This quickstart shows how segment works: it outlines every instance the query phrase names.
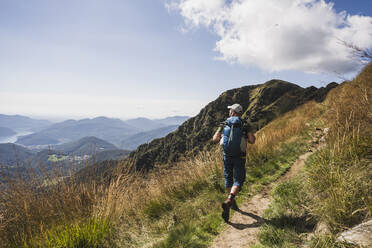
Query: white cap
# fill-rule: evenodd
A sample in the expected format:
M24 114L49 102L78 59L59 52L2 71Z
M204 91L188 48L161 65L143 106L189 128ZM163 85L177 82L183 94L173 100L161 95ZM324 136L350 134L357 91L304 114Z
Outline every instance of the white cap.
M226 107L229 109L231 109L236 113L237 113L241 114L243 111L243 109L241 105L236 103L237 104L234 104L230 106Z

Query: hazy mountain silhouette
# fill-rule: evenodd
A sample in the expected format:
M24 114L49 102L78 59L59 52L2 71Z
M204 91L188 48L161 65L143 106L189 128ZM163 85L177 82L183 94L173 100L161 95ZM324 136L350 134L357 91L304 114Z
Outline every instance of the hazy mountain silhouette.
M16 143L27 145L40 145L40 137L47 137L59 141L51 144L70 142L88 136L94 136L117 145L124 138L135 133L140 132L138 128L131 126L119 119L103 117L99 117L91 119L73 120L68 120L54 124L39 132L33 134L20 137ZM27 144L23 141L27 138Z
M138 146L142 144L147 143L157 138L160 138L165 136L171 132L175 131L178 127L180 125L170 125L172 126L167 126L153 130L145 132L138 133L130 136L126 138L121 142L120 147L120 148L129 150L133 150L137 148Z
M12 130L12 129L5 127L0 127L0 138L3 137L8 137L16 134L17 133Z
M16 131L33 130L38 130L46 127L52 124L52 123L46 120L42 120L32 119L32 118L20 115L8 115L0 114L0 127L6 127Z

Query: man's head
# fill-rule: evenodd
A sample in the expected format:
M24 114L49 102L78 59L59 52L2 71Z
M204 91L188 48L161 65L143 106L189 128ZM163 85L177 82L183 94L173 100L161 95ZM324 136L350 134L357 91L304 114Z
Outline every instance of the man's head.
M241 116L243 112L243 109L241 105L236 103L232 105L227 107L229 109L230 109L229 114L230 118L232 116Z

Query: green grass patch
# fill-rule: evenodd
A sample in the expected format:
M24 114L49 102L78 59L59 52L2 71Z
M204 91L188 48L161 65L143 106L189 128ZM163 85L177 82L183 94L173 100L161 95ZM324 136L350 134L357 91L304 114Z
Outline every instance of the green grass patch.
M303 141L296 141L298 142L286 143L282 144L280 148L268 155L267 154L263 154L251 160L247 161L247 183L250 184L258 183L261 184L267 184L275 180L279 175L283 173L290 168L291 164L298 158L298 156L306 151L307 147L306 143Z
M310 232L314 229L316 223L314 219L310 218L307 212L302 206L307 200L303 191L302 176L297 176L297 177L279 184L274 187L271 193L271 202L269 207L265 212L264 217L268 220L264 225L260 227L259 235L258 235L260 244L256 247L275 247L279 248L294 247L298 247L304 243L303 236Z
M222 220L219 214L215 213L212 213L205 216L200 216L200 221L196 220L192 220L188 222L178 224L168 232L166 238L152 247L159 248L194 247L200 248L204 247L208 247L210 241L220 232Z
M347 244L342 242L337 241L335 237L331 234L324 234L322 235L314 236L307 244L309 248L355 248L359 247L351 244Z
M63 161L69 158L67 157L69 156L59 155L53 154L48 156L48 161L55 162Z
M265 215L272 218L285 216L300 217L306 215L306 211L303 206L307 203L308 199L306 194L303 189L303 176L297 176L297 177L279 184L274 187L271 194L271 200L270 207L266 211Z
M87 221L79 224L69 225L65 225L46 232L45 247L56 248L93 248L110 247L114 245L109 243L113 236L113 229L109 222L103 219L89 218Z
M306 192L308 192L310 201L308 205L314 215L329 226L332 232L337 232L342 230L346 227L351 227L358 224L372 214L372 198L370 192L372 185L370 178L372 178L371 162L372 146L372 136L367 135L354 138L344 138L343 141L328 147L311 157L306 168Z
M172 210L173 208L172 204L166 199L155 199L146 204L146 205L143 210L143 212L148 218L153 219L158 219L163 215Z
M186 200L194 197L198 195L204 188L208 186L208 182L206 181L195 181L197 182L192 182L182 185L183 186L170 193L169 197L171 198L169 199L174 199L174 198L181 201L185 201Z
M259 240L264 247L274 247L281 248L298 247L299 244L301 244L301 240L298 235L295 229L287 227L279 228L278 229L275 225L267 224L263 224L265 225L261 226L260 231L258 236Z
M165 240L153 246L155 248L164 248L183 247L198 248L202 248L207 247L207 245L204 241L208 238L206 237L196 230L194 228L191 224L183 224L179 225L170 231Z

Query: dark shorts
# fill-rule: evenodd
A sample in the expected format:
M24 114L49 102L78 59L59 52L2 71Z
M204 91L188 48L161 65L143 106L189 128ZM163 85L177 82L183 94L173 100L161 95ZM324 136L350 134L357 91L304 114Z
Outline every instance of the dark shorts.
M233 186L238 186L240 190L245 180L246 175L245 162L245 158L237 157L239 158L233 158L224 156L223 158L224 162L224 166L225 186L226 188L230 188Z

